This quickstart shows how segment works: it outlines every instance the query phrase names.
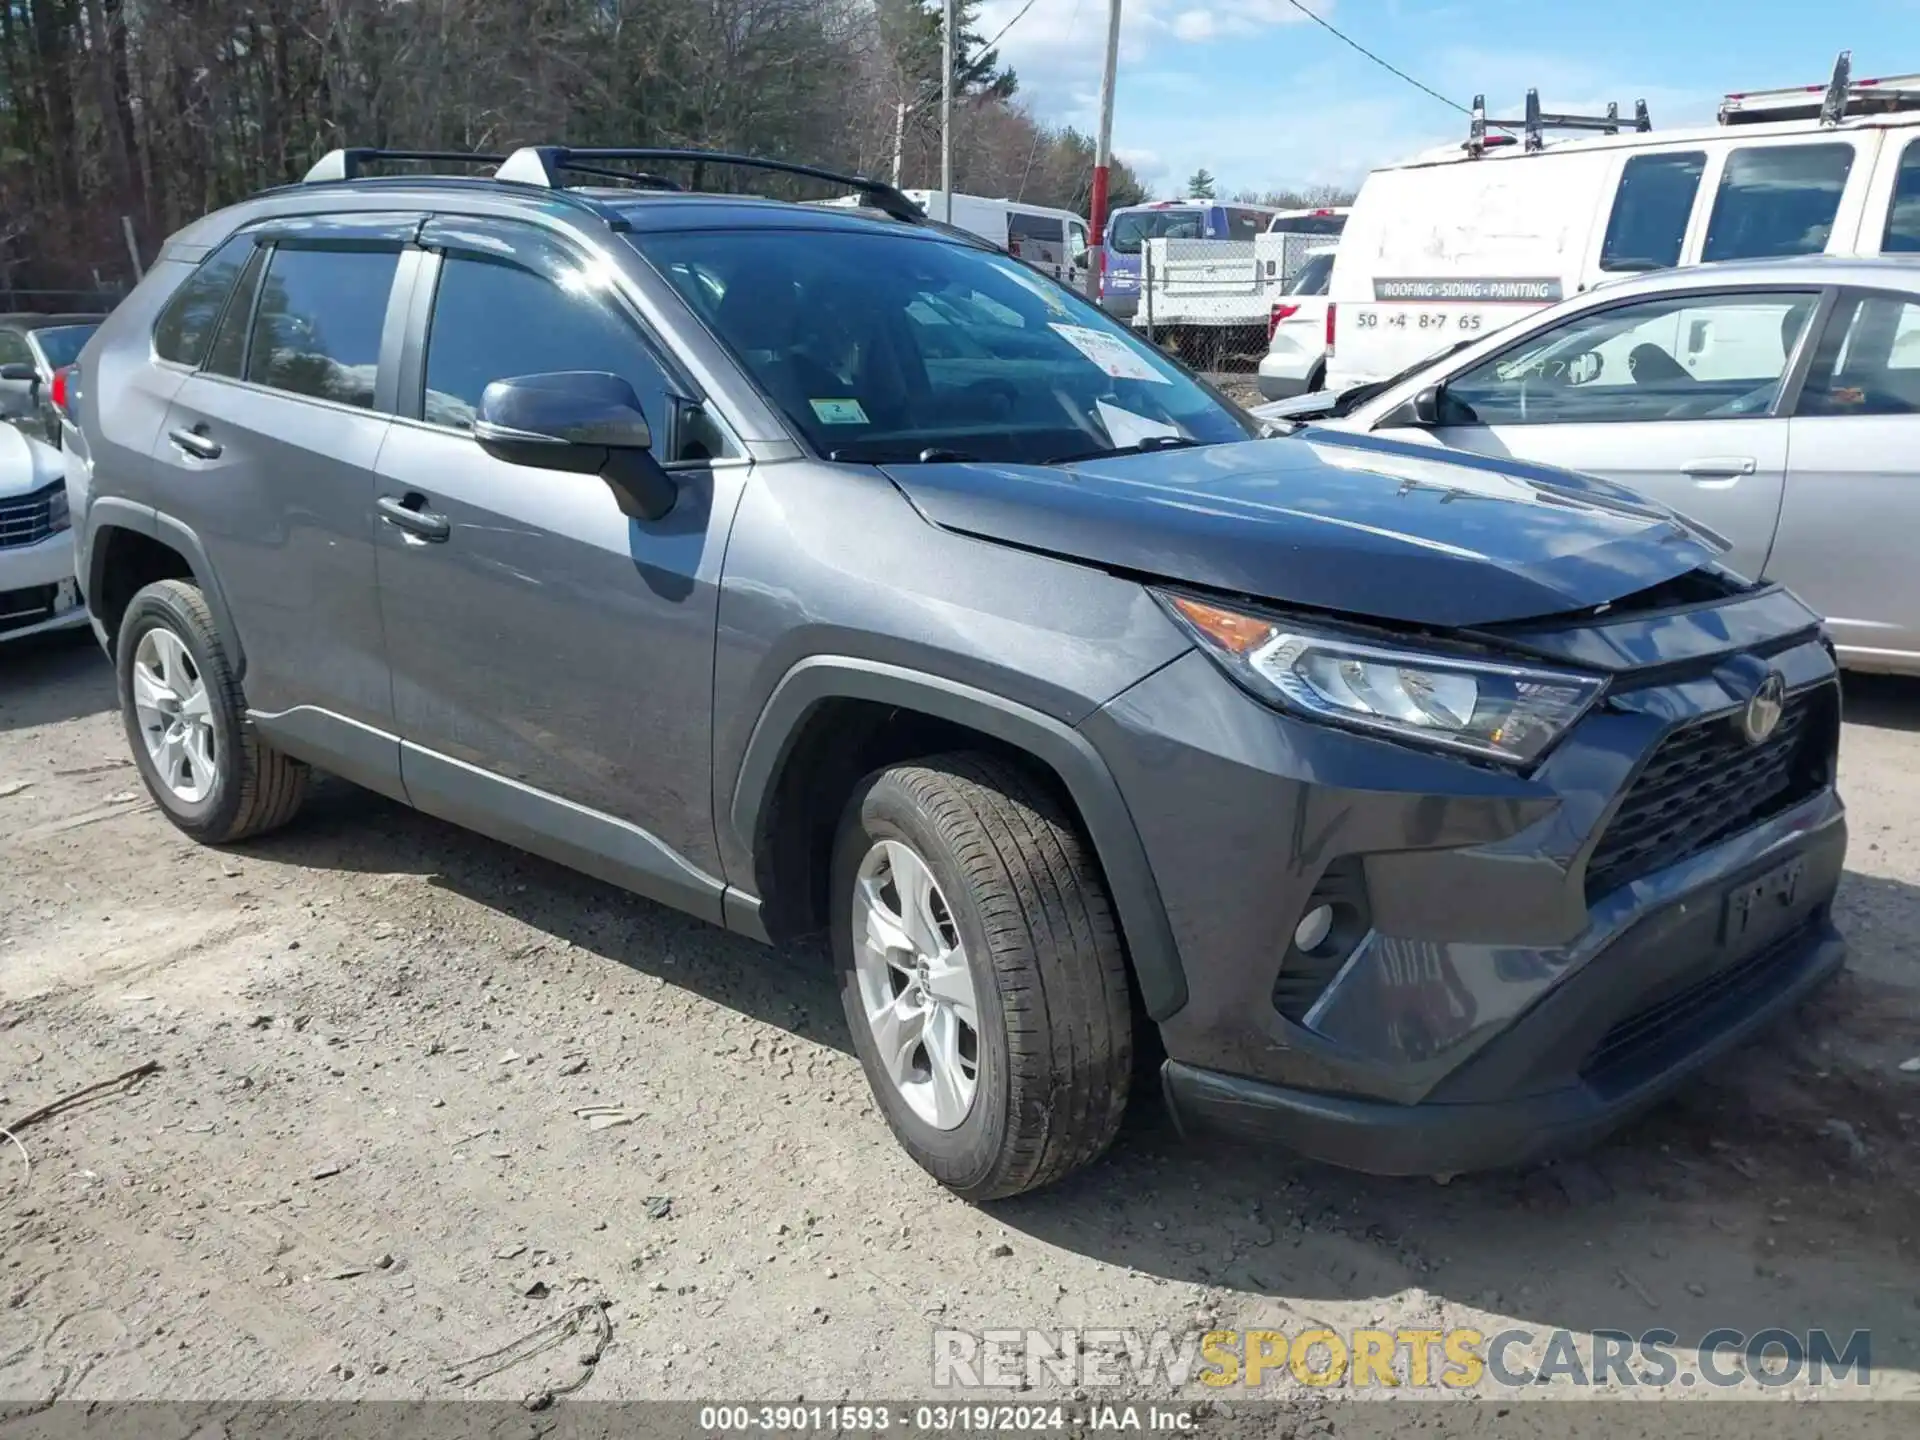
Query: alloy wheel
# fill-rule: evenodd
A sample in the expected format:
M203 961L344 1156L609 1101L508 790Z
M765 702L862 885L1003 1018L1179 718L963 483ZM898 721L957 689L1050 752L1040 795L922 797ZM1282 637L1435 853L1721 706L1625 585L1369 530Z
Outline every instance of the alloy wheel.
M940 1131L958 1128L972 1108L979 1077L979 1012L972 976L954 915L928 865L911 847L894 839L874 843L860 864L855 883L853 927L856 975L862 1004L883 1068L903 1099L919 1118Z
M211 793L215 782L218 747L205 680L181 639L166 627L148 629L138 643L131 671L134 709L146 750L160 781L178 801L197 805Z

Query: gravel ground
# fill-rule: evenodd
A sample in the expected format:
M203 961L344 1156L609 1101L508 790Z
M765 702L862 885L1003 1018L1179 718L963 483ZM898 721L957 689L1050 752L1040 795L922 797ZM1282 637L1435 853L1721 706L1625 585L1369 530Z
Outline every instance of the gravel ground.
M144 1063L158 1070L19 1130L32 1170L0 1139L0 1411L53 1398L513 1398L587 1378L581 1398L902 1397L929 1393L934 1328L1405 1326L1552 1329L1871 1329L1875 1395L1920 1396L1920 1205L1915 1148L1920 1046L1920 684L1851 683L1842 770L1855 828L1841 910L1854 965L1795 1020L1587 1158L1518 1175L1384 1183L1218 1142L1178 1140L1152 1092L1142 1094L1111 1158L1049 1193L979 1209L946 1197L901 1155L869 1101L820 952L775 953L346 786L325 783L290 831L225 852L194 847L155 812L129 763L105 663L86 640L15 646L0 658L0 1125ZM483 1377L479 1356L599 1300L611 1331L602 1353L590 1326L549 1353ZM1302 1387L1264 1388L1304 1406Z

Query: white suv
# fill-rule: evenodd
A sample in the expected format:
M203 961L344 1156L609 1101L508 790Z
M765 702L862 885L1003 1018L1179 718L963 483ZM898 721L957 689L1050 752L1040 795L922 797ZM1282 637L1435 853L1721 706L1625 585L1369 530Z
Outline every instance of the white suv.
M1258 388L1267 400L1283 399L1315 391L1324 387L1326 370L1328 291L1336 248L1331 245L1311 250L1283 299L1272 304L1269 319L1269 347L1258 368Z

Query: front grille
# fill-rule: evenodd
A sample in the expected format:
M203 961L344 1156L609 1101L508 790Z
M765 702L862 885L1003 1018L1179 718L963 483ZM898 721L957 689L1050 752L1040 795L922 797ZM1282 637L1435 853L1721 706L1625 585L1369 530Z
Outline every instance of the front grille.
M58 586L47 584L0 592L0 634L37 624L53 617Z
M0 502L0 549L13 548L36 544L46 539L53 533L52 520L53 491L49 488L34 495Z
M1811 921L1764 950L1670 994L1616 1023L1606 1032L1581 1067L1582 1076L1597 1080L1630 1068L1640 1059L1657 1057L1660 1050L1695 1019L1712 1010L1768 988L1776 976L1796 962L1807 942Z
M1619 806L1587 864L1586 899L1589 905L1635 880L1679 862L1753 826L1818 792L1829 782L1829 766L1838 720L1837 687L1828 683L1789 696L1776 731L1763 744L1748 744L1736 718L1721 717L1688 725L1670 734L1658 745Z

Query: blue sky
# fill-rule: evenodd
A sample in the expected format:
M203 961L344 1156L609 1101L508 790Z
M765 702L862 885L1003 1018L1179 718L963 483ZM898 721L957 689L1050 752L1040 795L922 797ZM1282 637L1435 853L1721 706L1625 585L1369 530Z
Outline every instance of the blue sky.
M1518 115L1527 88L1537 85L1548 110L1600 112L1608 100L1647 99L1657 129L1712 123L1722 93L1824 80L1839 49L1852 49L1856 76L1920 72L1920 0L1454 0L1304 0L1358 41L1463 106L1481 91L1495 114ZM1464 136L1465 118L1371 64L1282 0L1123 0L1123 38L1115 112L1115 145L1162 195L1178 193L1195 167L1206 165L1225 190L1355 181L1376 164ZM1043 117L1093 130L1107 0L1036 0L1000 42L1003 58L1019 72L1024 99ZM985 0L978 29L989 38L1019 12L1026 0Z

